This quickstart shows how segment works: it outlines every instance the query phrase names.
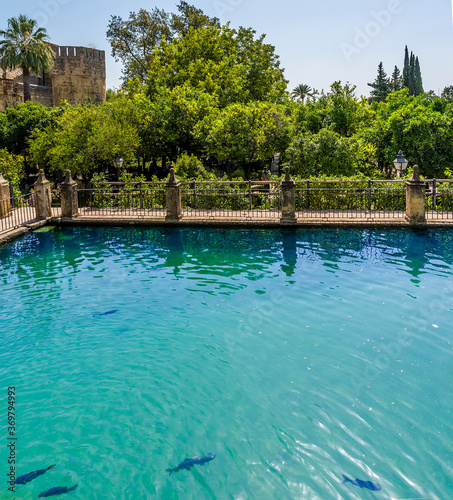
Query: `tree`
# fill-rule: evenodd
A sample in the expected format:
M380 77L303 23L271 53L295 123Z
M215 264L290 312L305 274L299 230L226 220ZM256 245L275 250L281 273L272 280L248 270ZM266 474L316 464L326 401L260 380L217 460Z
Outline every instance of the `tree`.
M123 78L125 83L131 78L137 77L143 82L146 78L149 61L153 50L163 38L169 38L171 34L171 30L169 24L169 16L165 11L155 8L151 13L141 8L138 13L131 12L127 21L125 21L119 16L111 16L108 26L107 37L112 49L112 55L116 61L121 61L123 65Z
M355 174L357 159L350 144L350 140L331 130L323 129L318 133L314 134L307 132L294 137L286 152L286 156L290 166L294 172L304 178L314 177L322 175L333 176L346 176Z
M423 87L420 65L418 58L412 51L409 58L407 46L406 45L405 52L405 56L403 74L403 87L410 89L408 94L417 96L424 92Z
M140 143L137 131L134 126L121 118L121 113L110 105L97 106L87 105L76 107L68 107L62 116L57 119L55 124L49 126L41 132L33 135L30 141L30 157L42 168L49 168L55 171L64 171L69 167L74 175L81 175L85 182L89 181L95 172L104 170L110 167L116 150L120 152L126 163L133 160Z
M184 84L217 97L220 108L235 103L244 103L254 101L278 102L284 98L287 82L284 77L275 48L271 45L264 43L265 35L255 38L256 32L250 28L231 29L228 25L221 28L210 26L191 31L185 36L174 39L171 43L163 42L155 50L148 74L147 89L148 95L153 99L160 87L171 89Z
M378 66L378 73L376 78L373 83L368 83L369 86L373 88L370 95L370 102L379 102L385 100L387 96L390 92L390 82L384 70L383 64L381 61Z
M298 99L303 102L304 102L306 97L312 97L316 95L317 91L311 88L309 85L305 84L300 84L294 88L291 94L293 98Z
M8 107L4 113L0 114L0 148L6 148L9 152L17 155L25 152L28 147L28 140L34 130L42 130L54 122L58 116L60 116L68 105L64 104L59 107L47 107L39 103L28 101L27 102L18 104L15 108Z
M187 35L191 28L198 29L207 26L213 26L220 27L219 20L217 17L211 18L203 13L203 11L184 1L181 1L177 7L179 14L171 14L171 24L172 36L178 35L183 36Z
M8 29L4 31L0 29L0 35L5 39L0 41L0 68L4 70L13 70L19 68L22 70L23 85L23 96L25 102L31 100L30 77L30 73L39 74L40 70L47 71L54 65L55 54L48 42L48 36L46 30L37 26L37 21L20 14L17 18L10 18L8 21Z
M142 83L146 80L150 63L154 56L154 50L162 41L169 42L176 36L183 36L188 33L191 27L195 29L205 26L218 25L217 18L209 18L200 10L182 0L177 7L179 14L171 14L156 8L151 12L141 8L137 13L131 12L128 20L124 21L120 16L111 16L108 26L107 37L112 49L112 56L123 63L123 77L125 85L129 79L138 77Z
M414 77L414 95L419 95L423 93L424 91L423 87L421 71L418 57L415 58Z
M10 154L6 149L0 149L0 174L2 174L6 180L11 181L15 190L18 190L21 181L23 177L23 157Z
M448 102L453 103L453 86L448 86L443 89L441 96L444 99Z
M405 47L405 53L403 71L403 87L408 88L410 87L410 61L408 49L407 44Z
M401 90L401 89L403 85L402 76L400 71L398 67L395 65L390 82L390 87L391 91L396 91Z
M251 164L258 161L266 161L275 151L284 151L288 145L290 118L286 115L284 106L261 102L253 102L246 104L233 104L221 110L217 110L204 118L196 127L196 133L206 146L207 152L220 160L230 159L236 161L249 172Z

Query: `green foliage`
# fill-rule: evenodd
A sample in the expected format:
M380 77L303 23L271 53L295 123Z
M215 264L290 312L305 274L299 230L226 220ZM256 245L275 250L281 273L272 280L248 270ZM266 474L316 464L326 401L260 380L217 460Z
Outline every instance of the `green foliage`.
M195 156L184 153L178 159L176 163L175 172L178 179L191 180L197 179L198 180L205 180L209 179L209 173L203 165L201 161L196 158Z
M289 165L295 173L304 178L307 178L321 174L338 176L339 175L349 176L355 173L357 165L357 159L354 154L354 150L348 138L343 137L335 131L323 128L319 133L315 134L307 132L294 137L286 153Z
M414 96L418 96L424 92L423 87L420 65L418 57L417 57L411 52L410 57L408 50L407 45L405 48L405 55L403 73L403 86L409 89L409 94Z
M207 152L220 160L233 159L241 165L245 165L258 161L265 161L276 151L285 151L289 140L290 119L284 106L261 102L253 102L248 104L232 104L224 109L215 111L203 119L196 127L196 134L207 147Z
M94 172L100 169L104 170L112 164L112 160L116 151L120 151L125 163L132 160L139 145L139 139L137 131L131 122L121 120L122 114L113 103L108 106L90 106L70 107L57 119L54 125L50 125L40 133L35 133L30 141L30 158L41 167L49 167L53 170L59 170L63 171L70 168L74 175L82 175L85 179L91 177Z
M313 97L313 98L318 94L318 90L312 89L309 85L305 84L300 84L294 88L291 94L292 97L301 101L302 102L304 102L306 97Z
M200 10L182 0L177 7L179 14L171 14L156 8L151 12L141 8L138 13L131 12L128 20L124 21L120 16L111 16L108 26L107 37L112 49L112 54L116 61L122 60L123 70L125 84L132 78L139 78L140 82L145 82L152 61L155 56L154 50L161 42L165 44L175 38L186 35L192 29L197 29L205 26L218 25L218 20L207 16Z
M264 35L255 40L255 31L250 28L241 28L234 30L227 25L221 28L210 26L190 31L186 36L174 39L170 44L164 41L155 49L148 74L148 93L153 100L161 87L171 89L185 85L214 96L222 108L233 103L245 103L258 100L262 101L277 102L283 98L286 88L286 82L273 46L264 43Z
M410 165L418 164L421 172L427 177L442 177L444 169L453 163L453 152L450 145L453 140L452 115L449 103L429 94L422 94L416 97L410 96L408 88L389 94L386 102L382 102L375 106L375 117L370 125L360 130L358 136L376 147L376 160L380 169L390 169L396 154L400 149L405 153Z
M39 103L29 101L19 104L14 108L7 108L4 113L0 113L0 148L5 148L9 151L15 154L22 154L28 147L28 139L33 131L37 133L53 123L64 111L69 106L65 103L59 107L46 107Z
M346 137L350 137L356 133L360 128L366 126L371 122L372 116L372 112L366 100L358 99L355 94L355 87L347 84L343 86L340 82L334 82L331 86L330 92L321 96L316 102L308 102L305 106L300 105L294 111L294 121L295 127L293 131L293 136L297 135L302 132L310 132L314 134L319 133L322 128L328 128L341 135Z
M193 88L187 85L183 85L171 89L165 88L159 88L150 106L146 117L147 125L143 135L143 140L147 147L150 156L167 156L175 159L180 152L197 153L201 151L202 145L195 133L195 128L202 120L217 108L217 102L215 98L204 91Z
M6 180L12 182L15 190L18 190L23 174L23 157L19 155L14 155L10 153L5 149L0 149L0 172Z
M385 100L387 96L391 90L391 84L384 70L382 61L380 62L378 68L378 73L376 78L374 82L367 84L374 89L370 92L370 102L379 102ZM398 78L394 72L394 76L398 81Z

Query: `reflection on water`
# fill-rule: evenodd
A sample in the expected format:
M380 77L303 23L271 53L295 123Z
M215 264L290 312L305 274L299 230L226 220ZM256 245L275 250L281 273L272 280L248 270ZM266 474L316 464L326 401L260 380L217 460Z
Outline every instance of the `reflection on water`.
M54 253L76 271L83 261L83 257L89 259L104 258L125 253L133 256L134 250L139 249L143 251L137 264L159 260L176 275L183 265L196 263L201 266L219 268L225 263L230 264L231 256L238 255L244 258L246 265L278 263L288 277L294 274L298 261L318 259L331 263L346 261L350 258L360 258L373 262L386 261L400 263L402 269L416 278L437 258L447 266L451 265L453 253L451 230L416 230L406 229L370 230L338 229L306 229L277 231L273 230L247 230L172 228L149 229L141 228L86 228L82 231L72 228L43 233L33 233L22 239L0 249L0 269L8 274L25 272L23 268L14 268L18 256L34 256L36 267L40 268L39 257L46 253ZM105 244L93 253L91 246L101 233ZM258 254L248 254L250 248L258 249Z

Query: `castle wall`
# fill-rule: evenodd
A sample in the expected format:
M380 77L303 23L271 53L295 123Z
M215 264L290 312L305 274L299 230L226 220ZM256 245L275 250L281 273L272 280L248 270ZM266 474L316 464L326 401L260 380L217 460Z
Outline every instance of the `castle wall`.
M32 100L48 106L59 106L62 100L66 100L71 104L77 104L91 102L95 104L105 102L106 98L106 85L105 52L91 48L51 45L56 55L55 64L49 71L38 76L31 75L31 86ZM22 76L20 69L9 72L4 72L3 77L0 81L0 112L7 107L13 107L23 101Z

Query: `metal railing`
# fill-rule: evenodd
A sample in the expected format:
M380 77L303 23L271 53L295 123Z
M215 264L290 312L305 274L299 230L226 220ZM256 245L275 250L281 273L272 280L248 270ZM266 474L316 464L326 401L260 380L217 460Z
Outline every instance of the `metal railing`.
M431 179L426 181L425 199L426 215L427 219L453 219L453 180L449 179Z
M320 181L306 180L296 182L295 195L296 213L297 217L329 219L334 218L363 219L370 220L382 218L404 218L406 206L406 186L404 180L326 180Z
M78 189L78 201L80 214L87 216L125 216L134 217L157 216L165 216L166 212L165 182L116 182L110 183L105 182L101 183L93 183L90 189Z
M0 200L0 233L9 231L36 220L36 215L34 193L30 193L25 195L11 197Z
M181 183L181 200L183 216L202 218L281 218L281 191L280 182L276 181L192 181Z

